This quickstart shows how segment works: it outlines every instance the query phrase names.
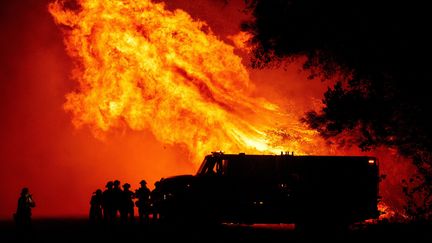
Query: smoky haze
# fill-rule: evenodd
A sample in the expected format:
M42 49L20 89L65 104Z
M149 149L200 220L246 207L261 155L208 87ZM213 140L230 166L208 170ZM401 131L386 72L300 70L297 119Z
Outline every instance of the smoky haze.
M1 165L0 180L0 218L10 218L15 209L20 189L28 185L38 206L33 211L35 217L54 216L78 216L87 214L90 196L93 191L104 186L107 180L116 179L130 183L133 189L137 187L140 180L145 179L152 185L156 180L169 175L194 173L196 166L190 163L191 154L182 146L160 144L149 131L135 132L127 130L113 132L103 141L96 139L87 128L76 130L71 123L71 115L64 111L65 95L76 89L78 85L70 79L70 73L73 65L72 60L66 55L62 33L55 24L47 9L48 1L9 1L1 2L1 21L0 94L1 117L0 122L1 135L0 156ZM203 1L191 3L180 1L169 1L167 7L170 9L183 8L197 18L207 21L210 27L228 43L226 36L238 34L240 23L247 17L242 11L243 1L234 1L227 5L224 1ZM257 83L259 89L272 96L282 105L288 100L279 87L264 81L271 79L290 91L291 97L290 110L301 107L310 107L307 103L312 100L316 102L326 87L315 80L313 89L307 89L308 83L299 82L289 85L281 85L286 80L304 80L305 76L294 67L288 72L282 70L271 72L252 72L251 76ZM307 99L304 94L297 93L297 89L308 90ZM302 102L295 102L295 97L303 97ZM298 115L308 109L297 109ZM219 18L222 12L225 18Z
M74 216L87 214L90 196L95 189L104 187L106 181L117 178L123 182L127 181L135 188L139 187L138 182L144 178L151 183L166 175L192 173L195 169L188 161L188 154L180 147L174 147L161 144L148 132L135 133L127 131L114 135L107 141L96 140L87 130L77 130L72 126L70 117L63 109L65 94L75 88L75 84L69 79L71 63L65 52L61 33L55 25L47 10L48 1L8 1L1 3L1 20L0 97L1 118L0 123L1 134L0 157L1 166L0 179L0 218L10 218L15 209L20 190L25 186L29 187L38 206L33 210L34 216Z
M73 63L66 53L62 34L47 11L48 0L35 1L29 0L9 0L0 2L0 28L1 32L0 45L0 132L1 136L0 155L0 219L10 219L15 209L20 190L23 186L28 186L35 199L37 206L33 211L35 217L58 216L80 216L87 215L91 193L98 188L102 189L107 180L118 179L123 183L128 181L134 190L141 179L146 179L151 187L154 182L162 177L178 174L190 174L195 172L197 166L190 163L191 151L180 145L167 145L160 142L148 131L134 132L127 129L110 133L104 141L95 138L88 128L76 129L71 122L71 115L64 111L65 95L75 90L78 85L69 78ZM285 70L249 70L251 77L260 93L286 110L300 116L306 111L321 105L321 97L329 85L318 80L307 80L308 75L300 70L300 65L294 63ZM247 16L243 13L243 1L220 1L201 0L197 1L169 1L167 5L168 9L182 8L194 17L206 21L215 33L228 43L226 36L238 33L240 24ZM400 198L395 191L399 189L398 180L387 180L386 193L387 197ZM401 162L397 166L385 165L383 173L397 174L401 171L407 171L407 166ZM246 53L237 53L246 58Z

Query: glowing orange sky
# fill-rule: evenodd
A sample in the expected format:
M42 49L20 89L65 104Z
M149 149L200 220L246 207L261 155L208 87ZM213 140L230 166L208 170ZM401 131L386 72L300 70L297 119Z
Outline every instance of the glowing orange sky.
M16 202L21 187L28 186L33 194L37 205L33 212L36 217L51 216L78 216L87 214L90 196L95 189L102 188L107 180L116 179L130 183L135 190L140 180L145 178L151 185L162 177L178 174L190 174L195 172L196 166L190 162L191 155L186 147L160 143L150 131L132 131L127 129L120 133L112 133L106 141L97 140L87 128L77 130L71 123L71 115L64 111L65 95L75 89L78 85L69 78L73 63L65 51L62 34L47 10L48 0L40 1L25 0L21 1L8 0L0 3L1 34L0 43L1 53L0 62L0 110L2 115L0 121L1 136L0 155L0 218L10 218L16 206ZM285 70L249 70L252 81L265 96L294 114L299 115L318 104L328 84L315 80L306 80L307 74L299 71L299 66L291 65ZM242 0L232 1L227 5L222 1L201 0L200 1L180 1L168 1L167 7L171 9L182 8L194 17L205 21L222 40L229 42L228 36L238 33L241 20L248 17L242 13ZM386 171L410 169L405 165L401 163L387 167Z

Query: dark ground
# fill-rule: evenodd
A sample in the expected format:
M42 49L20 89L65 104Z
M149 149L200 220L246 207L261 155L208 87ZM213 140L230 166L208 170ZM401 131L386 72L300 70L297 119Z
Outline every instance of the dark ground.
M351 226L348 232L342 233L315 232L302 234L295 230L294 225L237 225L199 226L187 224L172 226L154 224L146 225L137 224L108 226L104 225L94 226L85 219L35 219L30 232L19 232L11 221L0 221L0 242L126 242L251 242L351 242L360 242L364 243L377 242L432 242L432 224L406 224L384 223Z

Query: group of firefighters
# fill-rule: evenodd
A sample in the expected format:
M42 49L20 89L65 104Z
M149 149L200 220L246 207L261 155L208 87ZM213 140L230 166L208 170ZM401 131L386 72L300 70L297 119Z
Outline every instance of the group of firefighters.
M96 190L93 194L90 201L90 208L89 219L93 222L105 221L106 222L113 222L117 221L118 214L120 217L120 221L123 222L133 221L135 219L134 210L135 205L138 209L138 214L140 222L148 222L150 218L154 219L158 218L156 214L152 209L151 200L151 192L149 189L145 180L141 180L140 187L134 191L131 191L131 185L128 183L123 184L121 189L119 180L108 181L103 192L101 189Z
M145 180L140 180L140 187L134 191L130 191L131 185L128 183L123 184L121 189L119 180L108 181L105 190L98 189L91 195L89 218L92 222L99 222L103 221L108 222L116 222L119 214L121 222L133 221L135 219L134 210L135 205L138 209L138 214L140 222L147 222L151 219L157 219L158 215L151 202L151 198L156 196L159 182L155 182L155 190L150 191ZM35 207L35 203L27 187L24 187L21 192L18 202L17 209L13 216L17 226L24 229L30 227L31 221L31 210Z

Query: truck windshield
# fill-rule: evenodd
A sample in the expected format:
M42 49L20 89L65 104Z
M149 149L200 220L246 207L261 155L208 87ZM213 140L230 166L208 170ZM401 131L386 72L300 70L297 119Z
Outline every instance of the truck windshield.
M225 160L218 159L211 157L206 157L205 159L198 170L197 175L223 175L224 173L227 161Z
M208 157L206 157L201 164L197 172L197 175L201 175L204 174L205 169L206 165L208 162Z

